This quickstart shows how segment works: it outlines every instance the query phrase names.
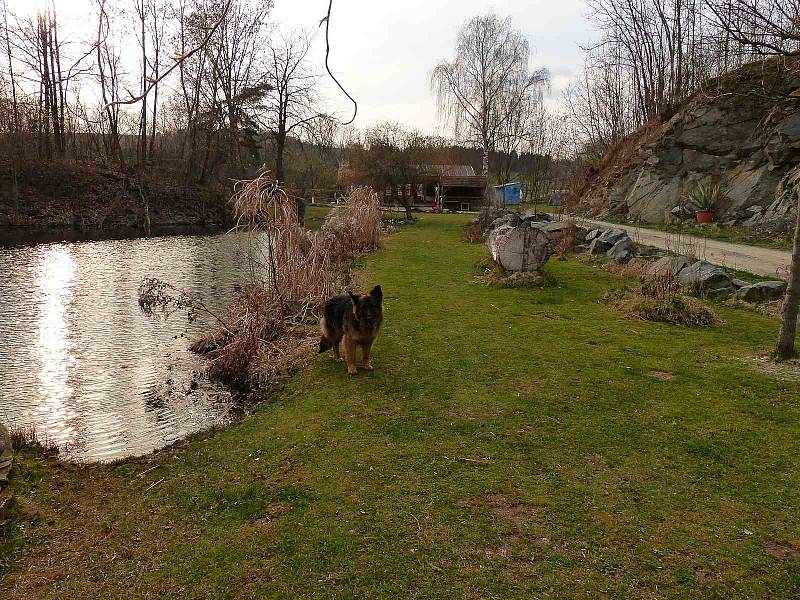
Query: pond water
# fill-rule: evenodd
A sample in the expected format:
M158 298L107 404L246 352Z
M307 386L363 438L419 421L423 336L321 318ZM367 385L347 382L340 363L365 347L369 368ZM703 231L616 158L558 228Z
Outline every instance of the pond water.
M33 427L39 436L57 444L71 461L105 461L149 452L204 428L228 422L235 407L227 391L204 380L201 360L186 349L191 338L209 325L205 318L189 324L184 315L174 314L168 319L148 318L139 311L137 290L144 276L160 278L184 290L199 293L209 307L224 314L246 269L246 240L243 235L221 234L73 242L23 244L0 237L0 420L10 427Z

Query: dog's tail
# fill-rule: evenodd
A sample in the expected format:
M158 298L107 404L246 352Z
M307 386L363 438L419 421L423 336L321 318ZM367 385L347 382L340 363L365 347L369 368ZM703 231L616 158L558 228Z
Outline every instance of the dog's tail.
M319 343L319 353L322 353L332 348L333 346L331 342L329 341L327 337L323 336L322 336Z
M333 345L329 339L328 340L326 321L324 317L320 321L320 326L321 338L319 344L319 353L323 353L333 347Z

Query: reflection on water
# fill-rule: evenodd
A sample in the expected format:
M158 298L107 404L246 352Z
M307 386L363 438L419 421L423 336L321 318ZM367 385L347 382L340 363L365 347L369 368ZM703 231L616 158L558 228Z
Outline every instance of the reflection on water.
M203 369L198 359L186 350L189 339L208 324L201 319L190 325L178 314L166 321L144 317L138 309L137 289L143 277L153 276L202 295L209 307L223 312L232 298L245 264L243 237L218 235L50 244L0 249L0 419L11 426L34 426L39 434L67 448L70 457L79 460L107 460L146 452L172 442L193 431L228 421L231 404L226 391L207 383L193 390L192 379Z

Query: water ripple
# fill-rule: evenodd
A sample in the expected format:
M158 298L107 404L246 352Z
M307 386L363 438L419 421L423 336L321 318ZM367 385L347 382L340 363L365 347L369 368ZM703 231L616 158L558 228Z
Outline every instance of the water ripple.
M0 419L12 426L34 426L38 433L66 448L69 457L78 460L108 460L144 453L173 442L190 433L229 420L230 400L225 392L206 383L193 391L191 383L203 369L198 359L186 350L190 338L209 324L202 319L190 325L177 314L166 321L144 317L138 309L137 288L144 277L158 277L182 289L201 294L211 309L224 312L245 269L243 237L232 235L215 235L47 244L0 249Z

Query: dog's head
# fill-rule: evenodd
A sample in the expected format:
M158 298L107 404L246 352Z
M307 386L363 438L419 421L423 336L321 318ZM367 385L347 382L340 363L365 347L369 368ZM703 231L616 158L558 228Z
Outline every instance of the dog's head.
M382 290L380 285L373 288L368 294L356 294L348 292L353 304L353 313L357 321L366 325L371 325L377 322L382 316Z

